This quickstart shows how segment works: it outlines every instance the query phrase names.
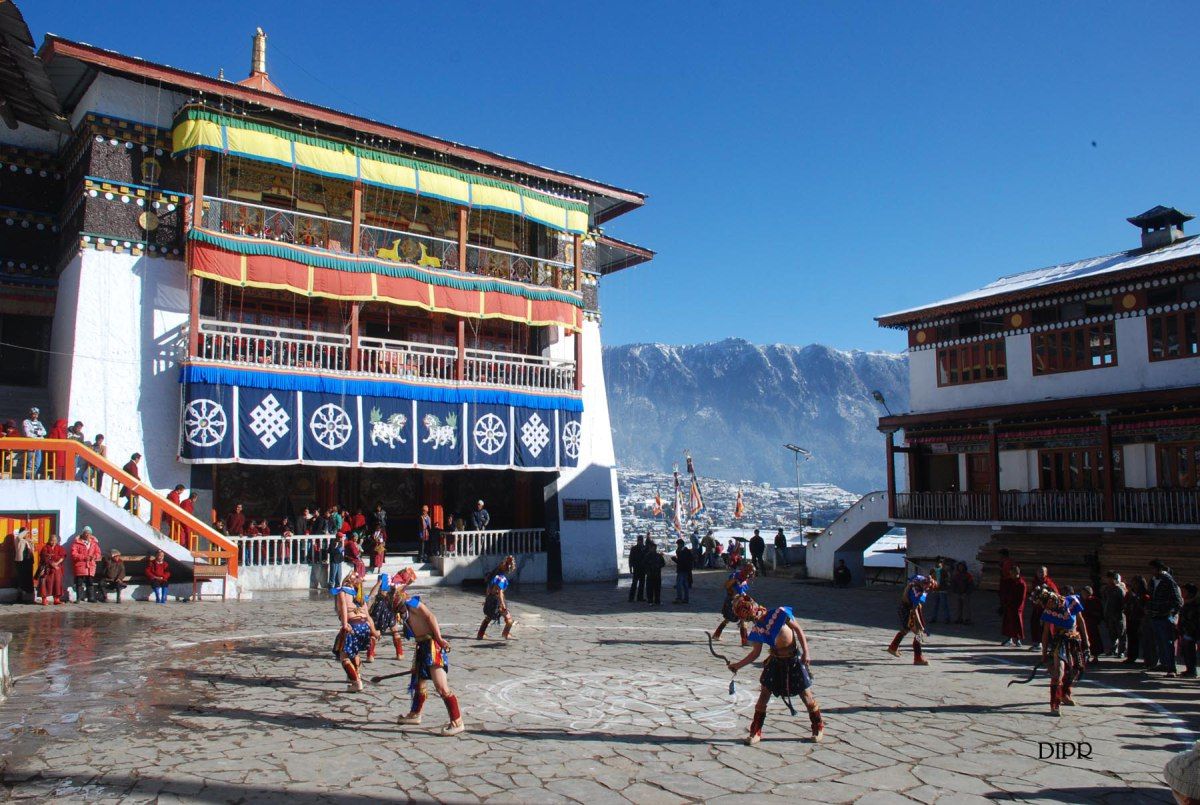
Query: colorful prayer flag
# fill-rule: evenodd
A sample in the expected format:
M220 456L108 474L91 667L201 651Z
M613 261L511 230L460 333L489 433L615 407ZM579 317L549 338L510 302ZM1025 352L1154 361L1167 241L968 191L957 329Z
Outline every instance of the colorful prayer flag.
M691 480L690 499L690 513L693 517L705 511L703 498L699 488L698 483L694 475Z
M745 508L743 498L742 490L739 489L737 493L733 517L736 519L740 519L744 516Z

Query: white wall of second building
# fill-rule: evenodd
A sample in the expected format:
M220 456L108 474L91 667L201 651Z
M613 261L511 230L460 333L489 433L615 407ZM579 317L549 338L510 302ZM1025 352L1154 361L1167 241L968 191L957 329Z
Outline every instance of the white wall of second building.
M555 485L547 491L558 491L564 581L572 582L611 580L618 575L617 557L622 551L623 533L615 469L615 459L602 361L600 324L588 320L583 329L583 397L582 440L577 468L562 471ZM564 499L610 500L611 520L566 521L562 519L562 503ZM562 338L548 351L551 356L563 358L574 357L572 338Z
M177 459L180 400L176 354L188 316L185 268L183 262L87 249L71 261L60 284L52 341L56 352L70 352L72 357L56 356L51 371L55 416L84 422L86 436L105 434L109 459L120 467L135 451L142 454L141 476L158 490L189 482L190 470Z
M937 349L916 350L909 353L911 411L925 412L1022 403L1096 395L1200 385L1200 357L1154 362L1149 361L1147 323L1145 316L1116 319L1117 365L1099 368L1037 376L1033 374L1031 334L1007 336L1005 340L1008 379L939 387L936 362Z
M982 567L976 558L980 548L991 539L993 532L990 526L906 524L907 556L926 561L938 556L942 556L966 562L977 578Z
M92 112L170 129L173 121L174 114L187 99L186 95L103 73L99 73L78 102L71 117L71 126L76 129L87 113Z

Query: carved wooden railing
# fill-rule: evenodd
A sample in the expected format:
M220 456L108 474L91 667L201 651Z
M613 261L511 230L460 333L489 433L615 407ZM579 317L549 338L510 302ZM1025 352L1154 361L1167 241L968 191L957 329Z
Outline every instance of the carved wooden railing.
M197 559L225 566L230 576L238 576L238 557L236 545L213 528L171 501L143 481L129 474L79 441L17 438L2 438L0 442L0 479L75 482L86 484L186 549Z

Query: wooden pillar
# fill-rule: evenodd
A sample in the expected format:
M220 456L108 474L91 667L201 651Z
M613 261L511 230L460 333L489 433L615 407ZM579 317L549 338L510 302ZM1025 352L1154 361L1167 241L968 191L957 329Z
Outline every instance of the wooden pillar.
M459 267L460 271L467 271L468 211L465 207L459 207L458 212L458 235ZM465 320L459 316L457 323L457 346L456 369L455 375L458 382L465 382L466 344Z
M192 189L192 200L190 221L188 221L189 228L198 228L202 225L204 183L206 164L206 153L199 149L193 154L194 169ZM190 278L189 307L188 357L197 357L199 350L200 337L199 330L199 314L202 285L200 277L192 274ZM187 252L187 268L192 270L190 247Z
M351 303L350 318L349 371L358 371L360 362L359 347L359 315L362 304L357 302Z
M524 472L514 472L514 528L533 528L533 511L532 486L529 474Z
M199 357L200 334L199 329L200 307L202 288L202 281L200 277L194 274L190 278L189 307L188 344L188 357Z
M422 498L420 504L429 506L431 519L433 527L437 529L444 528L445 516L442 473L434 471L422 471ZM420 513L418 506L418 518Z
M1113 522L1115 518L1114 496L1115 478L1113 455L1112 430L1107 411L1100 412L1102 449L1103 453L1102 461L1103 499L1103 517L1106 522Z
M996 429L997 421L988 421L989 431L989 464L991 471L991 482L989 492L989 502L990 520L1000 520L1000 474L998 440L998 434Z
M206 169L206 153L202 150L198 150L193 153L194 169L192 191L192 213L190 222L192 227L201 227L202 221L204 194L204 184Z
M467 252L468 230L468 210L464 207L458 207L458 240L459 262L459 270L464 271L468 271Z
M886 473L888 518L893 519L897 516L896 495L895 459L894 430L889 429L884 431L886 454Z
M362 186L361 182L355 182L352 189L351 246L351 254L359 255L361 245L362 205Z
M582 311L580 314L579 329L574 333L575 361L575 390L578 392L583 390L583 324ZM582 253L582 237L576 233L574 237L575 292L582 295L583 262Z

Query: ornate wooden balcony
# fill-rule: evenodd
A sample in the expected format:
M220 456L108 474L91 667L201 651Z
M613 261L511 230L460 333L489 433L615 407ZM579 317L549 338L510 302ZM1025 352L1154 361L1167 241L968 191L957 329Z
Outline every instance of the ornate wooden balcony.
M999 496L999 512L993 515L990 496L987 492L927 492L895 493L895 519L902 521L952 522L1060 523L1095 523L1106 522L1153 525L1200 525L1200 489L1124 489L1114 491L1112 520L1105 518L1104 494L1098 491L1002 491Z
M297 210L290 210L226 198L205 196L201 224L205 229L226 234L256 237L268 240L320 249L339 254L355 254L431 268L462 269L459 241L416 230L400 230L360 224L356 239L353 221ZM575 266L570 262L466 242L466 271L474 274L568 291L577 290Z
M279 369L307 373L406 380L576 394L576 365L574 361L469 348L464 349L462 378L458 373L459 351L453 346L361 337L355 345L350 334L283 328L200 319L196 353L190 357L193 362Z

